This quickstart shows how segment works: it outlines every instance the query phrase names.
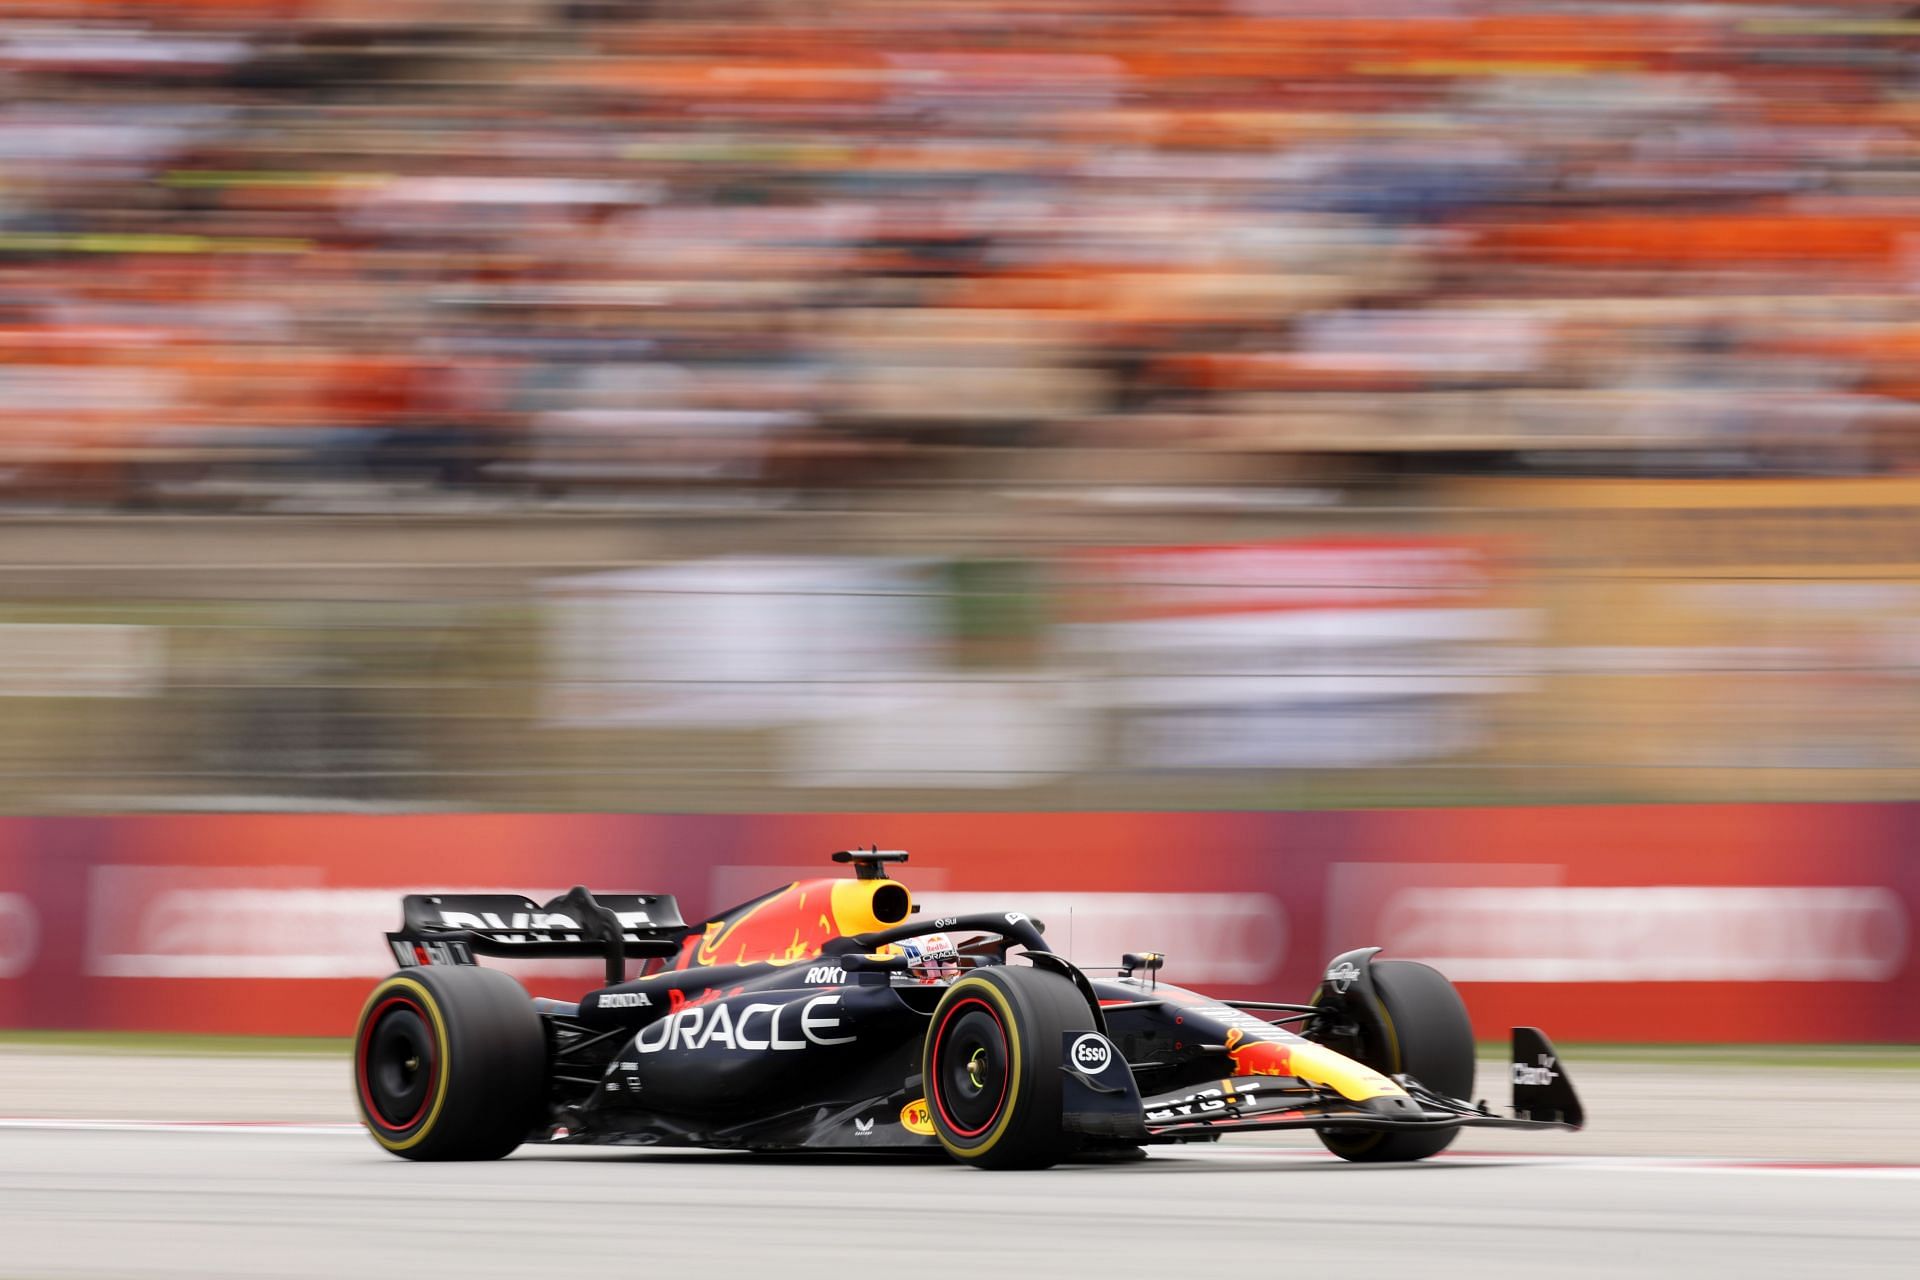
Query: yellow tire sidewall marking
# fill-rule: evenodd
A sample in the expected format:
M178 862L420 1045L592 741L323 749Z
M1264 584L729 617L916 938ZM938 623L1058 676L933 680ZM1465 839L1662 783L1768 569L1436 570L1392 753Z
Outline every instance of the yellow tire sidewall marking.
M431 1132L445 1102L450 1076L449 1043L446 1025L436 1001L423 983L409 977L394 977L378 985L363 1007L356 1033L356 1054L367 1031L366 1020L379 1002L397 990L408 991L427 1013L432 1026L439 1056L436 1089L427 1116L413 1134L403 1140L393 1140L383 1135L369 1117L368 1130L383 1147L395 1152L411 1149ZM359 1090L356 1086L356 1100L360 1101Z
M1008 1046L1009 1064L1008 1092L998 1122L988 1134L976 1144L964 1146L952 1140L944 1130L937 1130L939 1141L949 1153L957 1156L974 1157L986 1154L998 1143L1016 1112L1020 1094L1022 1051L1011 1005L997 985L980 979L963 979L949 990L949 997L955 991L981 995L998 1009ZM929 1076L937 1053L937 1045L936 1052L928 1054Z

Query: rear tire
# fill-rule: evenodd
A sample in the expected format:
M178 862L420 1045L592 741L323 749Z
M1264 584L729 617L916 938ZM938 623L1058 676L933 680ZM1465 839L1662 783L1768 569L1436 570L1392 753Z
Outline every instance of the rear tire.
M1035 968L993 967L972 971L949 987L934 1011L923 1050L923 1072L930 1118L944 1150L961 1162L988 1169L1042 1169L1074 1155L1081 1139L1063 1130L1064 1033L1095 1031L1094 1013L1075 984L1059 974Z
M1351 1056L1386 1075L1408 1074L1430 1088L1453 1098L1471 1099L1474 1080L1475 1050L1470 1018L1458 992L1439 971L1418 962L1390 960L1372 962L1369 973L1381 1006L1377 1029L1363 1033L1362 1043ZM1391 1162L1420 1160L1444 1150L1458 1136L1458 1128L1399 1132L1354 1130L1319 1131L1319 1139L1333 1153L1353 1162Z
M355 1092L362 1119L376 1143L395 1155L414 1160L478 1160L504 1157L534 1132L544 1115L547 1087L545 1034L529 997L517 981L495 969L429 966L397 972L378 985L363 1008L355 1035Z

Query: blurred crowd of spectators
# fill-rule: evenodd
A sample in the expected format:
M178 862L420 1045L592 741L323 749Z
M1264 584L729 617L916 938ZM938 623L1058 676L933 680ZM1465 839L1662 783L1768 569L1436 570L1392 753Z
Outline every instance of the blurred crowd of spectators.
M1603 0L227 0L0 0L0 494L131 501L203 500L319 481L543 492L640 486L851 483L940 474L960 456L989 456L1013 478L1040 450L1340 460L1340 465L1737 472L1905 470L1920 454L1920 9L1881 2L1612 3Z

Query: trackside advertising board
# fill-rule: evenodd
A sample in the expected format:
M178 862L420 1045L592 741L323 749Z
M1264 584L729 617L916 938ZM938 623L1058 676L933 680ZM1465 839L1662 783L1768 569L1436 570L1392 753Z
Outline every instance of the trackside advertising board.
M399 896L407 891L524 892L540 901L578 882L606 891L674 892L690 922L802 875L835 874L826 854L854 844L911 849L914 859L901 873L929 917L987 908L1024 910L1044 921L1056 948L1084 964L1116 964L1123 950L1165 951L1166 979L1248 998L1304 999L1328 956L1364 944L1435 964L1463 987L1482 1036L1498 1037L1513 1023L1540 1023L1564 1041L1920 1041L1920 975L1914 956L1914 920L1920 909L1920 805L1678 805L1277 813L1046 813L731 815L174 816L0 821L0 1027L345 1035L372 981L392 968L381 934L399 923ZM548 960L511 966L533 992L571 997L596 984L593 962Z

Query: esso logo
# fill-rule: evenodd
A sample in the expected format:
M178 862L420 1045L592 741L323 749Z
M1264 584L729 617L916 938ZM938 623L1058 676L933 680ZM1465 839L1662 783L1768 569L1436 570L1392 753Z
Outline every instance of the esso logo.
M1082 1071L1091 1074L1099 1074L1106 1069L1112 1058L1112 1048L1104 1038L1096 1034L1088 1033L1078 1038L1071 1047L1069 1056L1073 1066Z

